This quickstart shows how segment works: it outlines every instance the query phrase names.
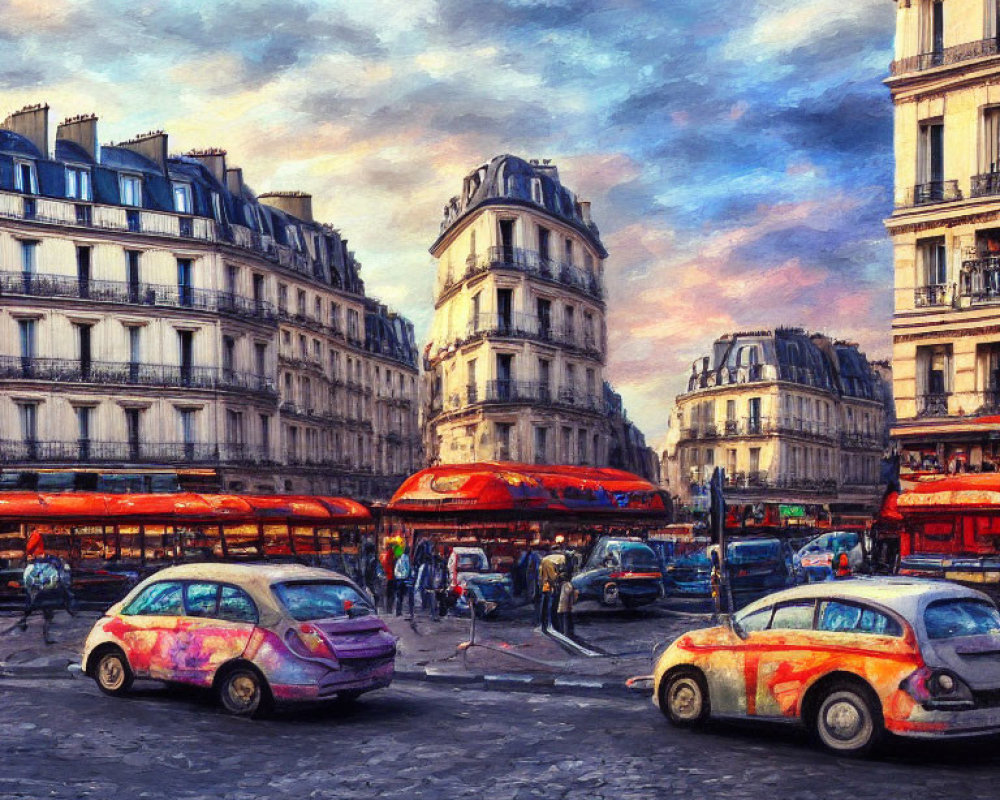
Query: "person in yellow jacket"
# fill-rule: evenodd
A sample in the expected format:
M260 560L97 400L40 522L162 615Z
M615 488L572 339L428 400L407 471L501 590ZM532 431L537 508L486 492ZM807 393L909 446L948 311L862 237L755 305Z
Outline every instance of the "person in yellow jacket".
M539 587L540 585L538 623L543 632L552 624L555 603L557 603L562 574L565 568L566 558L563 553L551 553L542 558L539 567Z

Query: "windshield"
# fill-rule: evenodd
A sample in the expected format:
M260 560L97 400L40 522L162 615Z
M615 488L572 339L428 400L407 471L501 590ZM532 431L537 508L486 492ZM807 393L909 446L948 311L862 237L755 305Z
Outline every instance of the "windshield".
M782 554L780 542L773 540L754 542L737 542L730 545L727 549L728 560L730 564L744 564L764 561L781 560Z
M929 639L945 639L958 637L993 634L1000 635L1000 614L996 607L984 601L961 599L934 602L927 607L924 614L924 621Z
M660 571L660 566L657 557L652 551L644 547L622 549L621 562L624 569L635 571Z
M456 558L456 571L460 572L479 571L488 571L488 566L485 557L480 554L458 554Z
M363 616L375 613L368 601L353 587L346 583L330 581L311 581L307 582L288 582L272 585L273 592L292 618L299 621L307 621L340 616Z

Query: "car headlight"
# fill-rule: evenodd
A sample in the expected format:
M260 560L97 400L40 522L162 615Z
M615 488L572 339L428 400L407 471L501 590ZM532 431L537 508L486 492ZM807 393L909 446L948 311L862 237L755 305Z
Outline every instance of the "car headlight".
M972 708L975 704L971 689L961 678L947 670L934 669L924 666L909 675L900 683L900 688L905 691L915 700L926 708Z

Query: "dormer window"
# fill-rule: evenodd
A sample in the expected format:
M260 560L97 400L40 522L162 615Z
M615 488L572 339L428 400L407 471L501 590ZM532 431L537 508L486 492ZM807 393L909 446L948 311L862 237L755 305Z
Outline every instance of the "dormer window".
M192 190L190 184L174 182L173 187L174 206L177 213L189 214L193 213Z
M37 177L34 162L17 160L15 163L15 187L17 190L27 194L37 194L38 190Z
M83 167L70 166L66 168L66 197L87 201L92 200L91 179L90 169Z
M543 197L541 181L539 178L533 178L531 182L532 199L535 204L543 205Z
M122 205L137 206L141 206L141 177L134 175L122 174L119 177L120 195Z

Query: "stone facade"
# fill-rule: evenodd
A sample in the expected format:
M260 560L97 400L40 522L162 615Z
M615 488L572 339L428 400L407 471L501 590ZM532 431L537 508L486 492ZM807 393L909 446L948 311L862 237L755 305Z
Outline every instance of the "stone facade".
M47 105L12 113L0 130L0 464L5 485L53 485L132 490L188 485L210 490L347 494L364 499L387 498L400 479L423 464L418 419L416 351L411 324L365 294L359 263L336 228L313 221L310 196L294 191L255 196L220 149L168 156L167 135L157 131L117 145L97 146L97 117L78 117L59 124L53 154L49 154Z
M903 473L1000 469L1000 443L995 437L995 415L1000 412L1000 214L1000 54L997 37L997 4L991 0L906 1L898 3L895 59L887 82L895 108L895 209L886 224L893 241L895 272L895 312L893 320L894 391L899 420L891 432L899 443Z

